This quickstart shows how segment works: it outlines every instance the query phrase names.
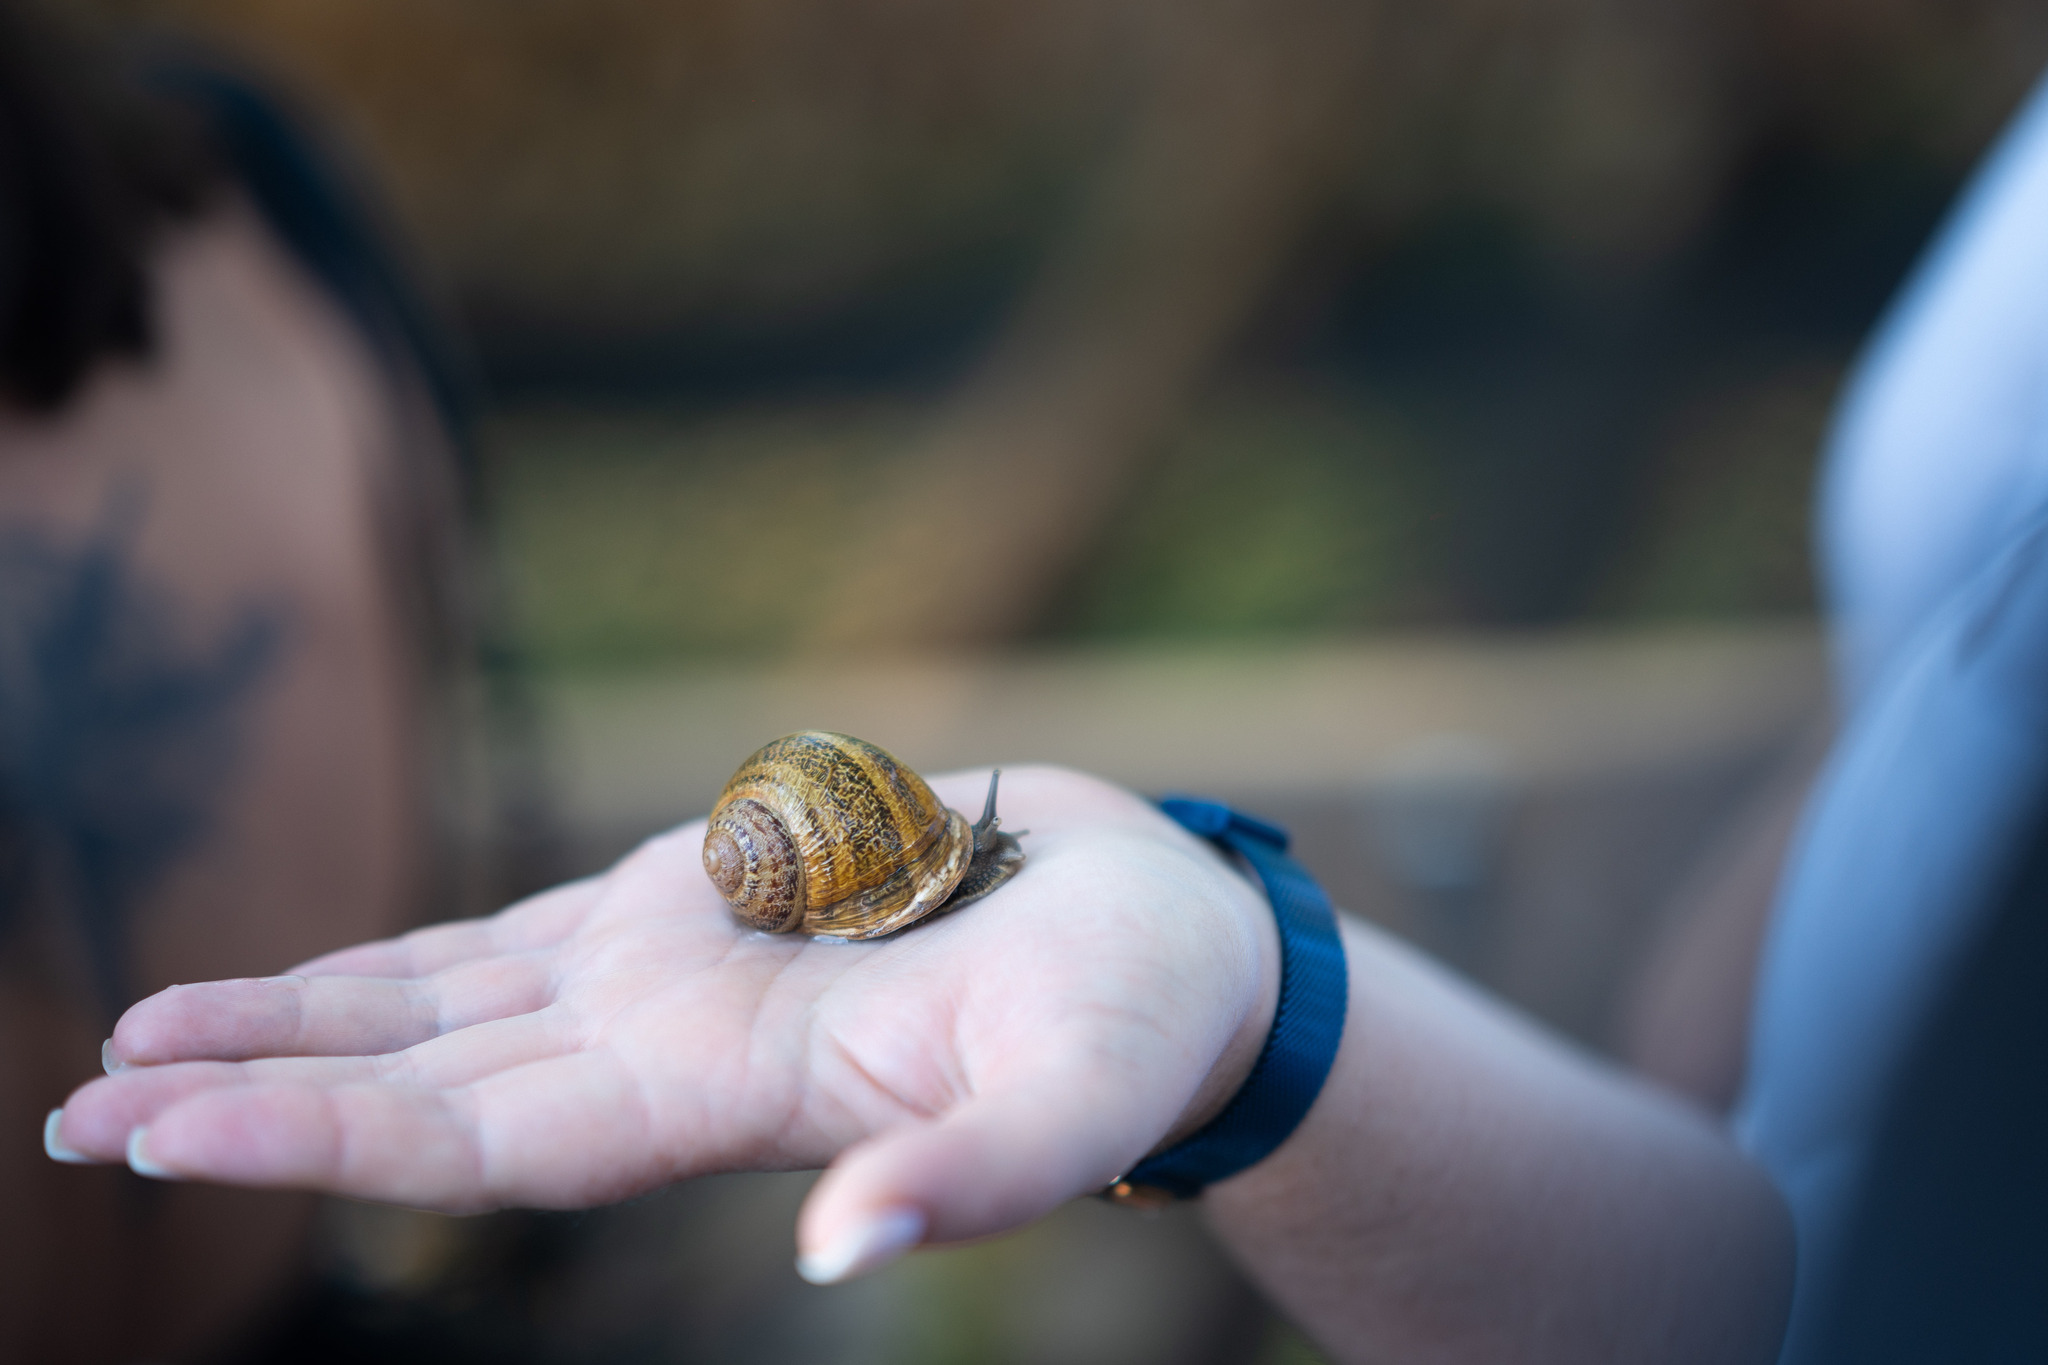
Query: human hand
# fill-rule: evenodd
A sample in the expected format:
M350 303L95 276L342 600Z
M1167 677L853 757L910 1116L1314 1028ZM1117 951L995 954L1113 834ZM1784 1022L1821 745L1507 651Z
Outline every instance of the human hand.
M447 1211L597 1205L702 1173L829 1166L798 1221L804 1273L823 1283L863 1271L922 1241L952 1242L1007 1231L1115 1178L1156 1145L1192 1131L1222 1107L1252 1065L1271 1018L1278 974L1275 933L1262 897L1211 849L1132 794L1064 769L1006 770L1005 824L1030 831L1025 870L990 897L881 941L838 945L752 932L735 920L701 869L701 820L651 840L604 875L550 891L487 919L443 925L324 956L282 977L173 987L129 1009L109 1045L119 1070L76 1091L50 1126L53 1149L163 1177L314 1189ZM971 810L987 775L954 774L931 784L948 805Z

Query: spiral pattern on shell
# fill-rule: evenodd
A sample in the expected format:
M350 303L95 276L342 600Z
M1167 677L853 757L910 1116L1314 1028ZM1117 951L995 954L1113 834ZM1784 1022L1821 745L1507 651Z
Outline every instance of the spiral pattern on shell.
M780 822L757 800L735 801L707 831L703 859L707 873L726 900L751 926L771 932L785 932L799 927L804 914L802 857Z
M974 853L974 838L964 818L941 803L922 778L877 747L849 736L813 731L787 736L763 747L740 766L714 808L704 842L705 871L741 920L771 932L796 931L855 939L884 935L926 916L944 904L965 875Z

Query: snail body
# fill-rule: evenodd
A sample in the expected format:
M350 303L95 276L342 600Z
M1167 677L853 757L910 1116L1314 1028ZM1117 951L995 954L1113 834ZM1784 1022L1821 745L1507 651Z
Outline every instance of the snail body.
M1000 832L995 814L996 778L993 774L982 820L974 824L941 803L922 778L880 748L849 736L810 730L772 741L745 761L723 790L707 826L703 857L707 874L739 918L758 929L858 939L879 937L988 893L1022 866L1024 855L1014 836Z

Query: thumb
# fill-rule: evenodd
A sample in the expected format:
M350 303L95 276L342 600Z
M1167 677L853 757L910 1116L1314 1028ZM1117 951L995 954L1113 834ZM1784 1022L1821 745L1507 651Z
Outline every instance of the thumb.
M835 1283L871 1271L920 1244L966 1241L1016 1229L1081 1194L1104 1188L1143 1156L1174 1121L1178 1104L1158 1086L1118 1084L1069 1070L978 1095L937 1118L895 1126L844 1151L811 1191L798 1221L799 1273L815 1284Z

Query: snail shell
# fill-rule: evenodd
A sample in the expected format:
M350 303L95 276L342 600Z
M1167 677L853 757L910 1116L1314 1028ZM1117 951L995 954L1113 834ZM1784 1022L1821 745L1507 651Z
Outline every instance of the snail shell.
M991 891L1020 867L1024 856L1015 838L997 829L994 774L982 820L971 826L961 814L943 805L922 778L877 747L849 736L809 730L773 741L746 760L725 787L712 813L704 840L703 863L711 880L741 919L758 929L862 939L888 935L946 906L957 906Z

